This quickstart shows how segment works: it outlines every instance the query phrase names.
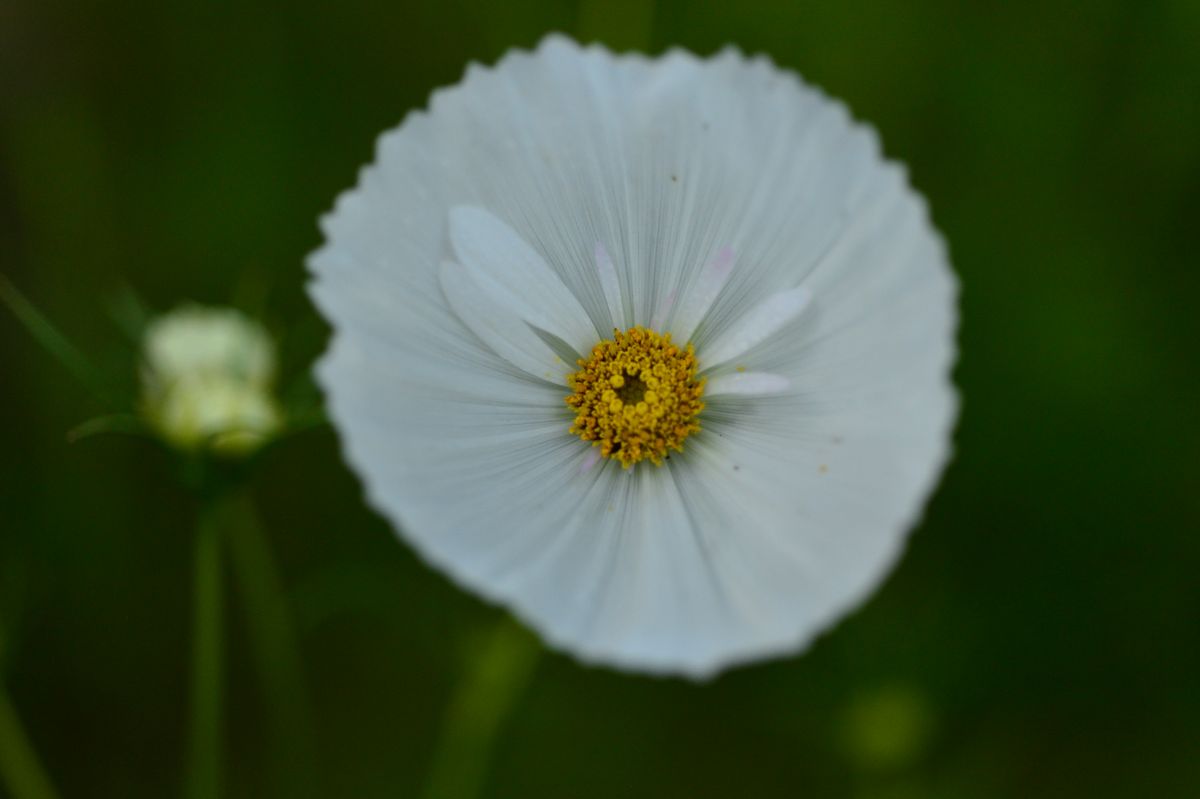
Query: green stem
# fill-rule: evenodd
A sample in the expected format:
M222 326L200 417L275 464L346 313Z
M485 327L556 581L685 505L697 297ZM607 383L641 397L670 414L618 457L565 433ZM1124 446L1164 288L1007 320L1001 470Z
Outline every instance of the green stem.
M56 794L27 737L5 686L0 683L0 773L12 799L54 799Z
M229 539L232 564L240 596L246 608L246 619L251 645L267 707L278 795L299 798L316 795L319 786L315 774L317 748L313 722L294 623L269 541L248 495L240 493L233 501L238 524Z
M541 646L532 635L506 616L480 649L471 651L465 671L449 703L424 796L428 799L475 799L483 786L491 750L504 721L511 712L534 671Z
M191 724L187 795L191 799L217 799L221 794L222 652L221 515L221 500L210 500L202 510L196 531L194 564L193 666L191 692Z

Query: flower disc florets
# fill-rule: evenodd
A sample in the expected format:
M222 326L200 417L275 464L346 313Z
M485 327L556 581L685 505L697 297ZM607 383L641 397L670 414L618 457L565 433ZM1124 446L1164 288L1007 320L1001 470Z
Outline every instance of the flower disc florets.
M701 428L696 417L705 405L701 400L705 380L696 378L696 361L691 343L683 350L671 342L671 336L638 326L623 332L615 329L613 339L600 342L593 348L590 358L578 360L581 369L570 377L569 382L574 391L565 401L577 413L570 432L598 445L602 456L617 460L626 468L646 459L659 466L670 448L680 452L684 439Z

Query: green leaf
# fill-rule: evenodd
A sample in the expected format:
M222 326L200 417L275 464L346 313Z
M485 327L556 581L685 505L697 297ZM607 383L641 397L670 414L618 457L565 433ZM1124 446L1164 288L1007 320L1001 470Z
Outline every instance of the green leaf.
M110 394L105 382L91 364L82 354L49 320L43 313L16 288L6 276L0 273L0 300L43 348L89 390L99 398L107 400Z

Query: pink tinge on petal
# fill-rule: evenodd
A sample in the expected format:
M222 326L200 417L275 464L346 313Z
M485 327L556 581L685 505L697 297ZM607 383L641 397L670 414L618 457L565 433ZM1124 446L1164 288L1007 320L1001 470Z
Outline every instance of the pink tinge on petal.
M650 327L655 330L660 330L667 314L672 310L676 300L677 292L673 290L668 295L663 303L652 317Z
M716 256L711 263L711 268L716 274L724 276L728 274L734 262L736 255L732 247L726 245L720 249Z
M600 461L601 457L599 449L595 447L591 447L585 457L579 468L579 473L582 475L587 474Z
M594 256L598 272L603 276L610 274L615 274L615 269L605 246L602 241L597 241L594 250Z

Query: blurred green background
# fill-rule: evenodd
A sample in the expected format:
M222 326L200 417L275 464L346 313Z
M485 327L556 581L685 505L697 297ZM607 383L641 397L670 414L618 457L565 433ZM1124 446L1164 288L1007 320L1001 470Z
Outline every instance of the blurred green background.
M108 311L125 284L162 311L183 300L238 303L262 315L282 340L288 375L302 374L328 335L305 296L303 259L319 242L316 219L372 156L374 138L476 60L489 61L552 30L656 52L675 44L706 54L731 41L798 71L871 121L929 199L963 282L958 453L898 569L870 602L800 657L735 670L704 686L585 668L558 654L544 655L496 741L484 794L491 797L1200 797L1200 397L1197 236L1200 219L1200 4L1196 0L1061 2L657 2L390 2L6 0L0 7L0 268L126 391L133 391L135 350ZM111 435L68 445L65 431L108 408L87 394L0 308L0 666L30 738L64 797L179 796L186 752L194 501L175 479L171 457L147 441ZM254 498L271 539L298 630L315 729L315 756L300 765L270 735L269 697L254 669L242 597L228 591L228 796L296 796L283 773L304 774L309 795L358 799L419 795L464 658L501 616L424 566L365 505L328 429L295 437L267 453L254 479Z

